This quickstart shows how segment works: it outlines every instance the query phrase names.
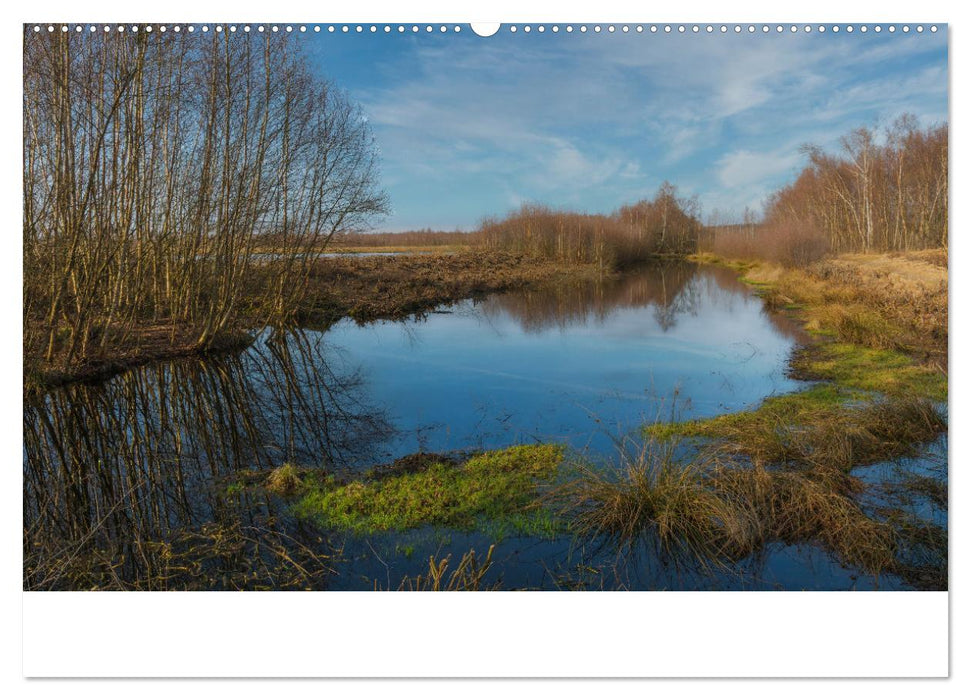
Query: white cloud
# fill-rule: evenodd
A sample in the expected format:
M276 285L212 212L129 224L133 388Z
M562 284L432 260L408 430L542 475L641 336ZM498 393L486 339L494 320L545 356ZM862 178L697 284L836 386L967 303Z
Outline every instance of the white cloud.
M783 149L761 152L755 152L743 149L733 151L721 157L717 162L719 183L726 188L736 188L764 182L781 174L788 173L802 161L802 155L787 146Z
M752 206L800 165L800 143L834 144L840 134L877 117L888 117L907 111L946 118L947 68L932 37L818 36L649 36L632 34L609 36L519 37L418 48L405 66L383 65L387 80L355 91L368 112L379 140L393 200L396 187L425 181L434 192L465 189L468 206L503 206L506 201L541 198L552 204L576 203L580 208L612 209L630 196L643 196L665 178L681 184L686 193L699 192L707 209ZM477 210L458 224L469 225L490 210ZM926 61L928 51L937 51L934 62ZM398 210L412 205L408 202L394 202Z

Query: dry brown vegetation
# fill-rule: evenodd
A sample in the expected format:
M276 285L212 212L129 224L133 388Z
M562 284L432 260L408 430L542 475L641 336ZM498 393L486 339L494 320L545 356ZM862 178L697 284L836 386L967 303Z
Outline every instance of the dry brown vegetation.
M333 240L331 247L352 249L359 248L375 248L373 247L410 249L419 248L432 248L446 246L469 246L472 242L472 234L461 231L437 231L430 229L388 233L347 233L336 236Z
M903 115L881 134L870 128L858 128L841 140L841 152L833 155L811 145L803 149L810 162L793 183L775 192L766 203L764 218L758 225L749 216L740 224L711 227L703 239L702 250L727 258L768 260L795 267L807 265L831 253L916 250L948 247L948 124L921 128L913 116Z
M622 207L612 215L594 215L558 210L538 205L526 205L502 219L486 219L475 235L477 242L487 248L574 264L595 264L603 269L615 269L667 255L683 256L695 251L701 227L698 217L700 210L697 200L680 197L675 186L665 182L653 199Z
M319 263L309 271L307 297L298 310L298 320L304 324L327 325L343 317L364 321L380 318L402 318L466 298L558 280L575 279L583 274L596 275L598 271L593 266L581 267L497 251L476 251L444 255L398 256L330 259Z
M163 540L137 540L132 544L130 557L118 557L115 551L90 546L88 542L44 541L25 546L25 568L24 589L29 590L110 590L141 591L186 590L200 591L285 590L320 590L335 572L332 565L337 554L323 554L291 535L271 520L257 524L211 522L202 524L199 528L171 533Z
M473 244L473 234L461 231L438 231L430 229L399 232L375 232L339 231L326 241L318 241L323 252L402 252L446 250L467 248ZM270 233L259 236L257 246L261 251L270 252L277 251L282 242L277 234Z
M290 36L211 34L207 37L139 32L99 34L35 33L25 27L23 133L24 354L26 371L76 373L126 348L122 354L165 354L159 349L207 349L224 343L225 335L263 326L297 305L314 252L336 232L358 226L385 208L385 197L376 187L375 159L371 134L357 107L338 90L313 75ZM252 287L252 255L260 234L273 234L277 244L275 263L261 270L261 285Z
M810 331L868 348L900 351L923 363L946 371L948 343L948 271L939 264L943 251L933 250L883 254L846 254L797 270L764 263L746 267L746 279L760 287L760 292L770 308L798 308Z
M722 458L717 451L706 451L688 458L680 457L677 444L670 442L647 443L634 455L625 454L621 470L613 471L580 466L578 475L548 496L576 533L585 540L607 539L623 550L645 545L653 548L661 560L704 569L725 568L762 550L768 543L817 543L834 553L840 561L875 575L894 566L894 529L867 516L853 497L860 487L857 480L838 470L821 468L783 469L738 464Z
M464 591L495 590L499 589L499 584L485 585L484 580L491 566L495 545L491 545L484 560L480 564L474 549L464 553L454 570L450 572L451 554L437 561L434 557L430 557L427 572L411 578L405 577L399 586L398 591Z

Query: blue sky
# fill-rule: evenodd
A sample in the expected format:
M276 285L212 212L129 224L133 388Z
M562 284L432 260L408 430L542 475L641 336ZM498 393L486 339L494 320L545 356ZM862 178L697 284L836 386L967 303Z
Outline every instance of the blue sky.
M651 196L664 179L675 183L685 195L698 194L705 212L741 212L746 206L759 208L768 192L791 180L805 162L798 149L807 142L837 149L839 136L860 125L885 124L905 111L916 115L924 125L948 119L947 28L934 33L775 33L645 33L509 32L506 25L495 37L478 37L465 26L461 33L324 33L302 37L315 68L362 105L372 125L380 152L382 180L394 211L374 228L382 230L474 228L484 216L503 214L527 201L591 212L610 212L625 203Z

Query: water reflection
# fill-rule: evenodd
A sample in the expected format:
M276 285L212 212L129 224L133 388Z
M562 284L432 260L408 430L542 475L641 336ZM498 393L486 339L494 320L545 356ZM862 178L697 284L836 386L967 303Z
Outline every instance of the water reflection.
M371 588L376 580L396 585L402 575L420 570L441 546L439 533L390 534L364 542L317 531L289 517L284 503L238 484L287 462L330 470L356 469L422 450L441 452L551 439L594 454L612 455L615 439L666 412L677 394L682 418L737 410L800 385L785 376L784 366L798 334L784 319L765 314L760 301L727 270L671 263L618 278L555 285L468 301L409 322L340 323L326 332L305 331L268 334L241 355L214 360L167 363L132 371L95 386L73 385L24 404L24 588ZM496 573L506 587L738 587L752 582L684 580L676 569L650 572L650 582L607 561L598 562L597 582L581 580L591 574L588 553L577 552L568 537L552 541L520 539L501 546ZM823 579L787 563L780 578L790 587L808 586ZM465 542L485 553L490 543L485 533L449 533L450 550Z
M649 274L627 275L615 278L575 280L515 294L495 295L485 300L481 306L482 313L493 317L504 314L515 318L526 333L539 333L553 329L565 330L572 326L594 323L603 324L616 310L652 307L655 319L660 327L666 330L673 326L678 315L689 311L697 302L693 299L695 289L688 284L696 272L695 267L681 262L652 267Z
M585 279L550 285L534 290L492 296L481 302L480 311L490 317L508 316L514 318L526 333L540 333L554 329L563 331L578 325L605 325L618 311L650 309L652 325L662 332L675 331L679 318L686 316L696 317L700 313L715 311L729 315L737 314L741 309L760 305L752 298L751 289L739 281L735 272L727 268L703 267L680 260L651 266L646 273L625 275L603 279ZM778 334L786 338L798 341L804 338L802 329L782 314L770 313L759 308L762 316Z
M801 385L785 376L785 362L798 336L794 326L783 318L766 314L760 301L727 270L672 263L617 278L549 285L544 288L494 295L478 303L468 301L412 322L339 323L327 332L328 342L342 349L368 377L372 399L389 410L400 436L391 448L394 457L414 451L497 447L517 442L555 440L605 455L613 450L613 439L659 417L670 418L674 395L681 418L704 416L748 407L770 394L790 391Z
M228 553L237 558L263 556L273 550L272 542L308 534L283 530L278 504L244 490L233 496L231 486L241 473L270 469L287 462L328 467L374 458L375 446L388 437L390 428L380 413L367 405L358 375L332 373L321 339L295 333L261 338L252 349L240 356L213 361L192 361L142 368L97 386L75 385L24 405L24 512L25 588L78 586L74 563L84 560L91 569L82 586L110 585L103 578L151 584L161 572L157 544L177 539L196 549L217 542L235 541ZM192 585L206 572L191 570L183 584ZM258 555L252 552L253 545L263 545Z

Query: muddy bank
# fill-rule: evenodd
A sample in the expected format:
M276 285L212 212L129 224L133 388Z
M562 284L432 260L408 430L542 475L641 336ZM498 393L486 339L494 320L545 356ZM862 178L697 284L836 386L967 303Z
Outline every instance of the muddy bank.
M312 264L308 281L296 308L281 311L277 324L324 329L346 316L362 322L384 319L399 319L428 312L438 306L470 298L481 298L489 294L553 282L590 279L608 274L591 265L567 265L513 254L474 251L433 253L417 256L357 257L320 259ZM200 329L156 322L146 323L123 339L66 367L44 360L39 348L24 347L24 392L36 393L79 381L100 381L128 369L153 362L193 356L216 355L245 348L252 340L251 331L266 322L253 317L250 329L231 330L219 334L204 344L199 343ZM265 266L254 264L250 278L248 296L256 300L264 294Z
M382 319L399 319L430 311L438 306L469 298L481 298L489 294L519 289L552 282L595 278L604 274L595 265L569 265L515 254L487 251L473 251L447 254L329 259L316 262L311 272L306 297L297 312L297 321L302 325L325 327L347 316L361 322Z

